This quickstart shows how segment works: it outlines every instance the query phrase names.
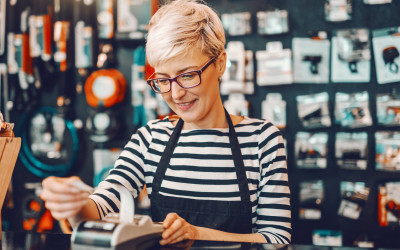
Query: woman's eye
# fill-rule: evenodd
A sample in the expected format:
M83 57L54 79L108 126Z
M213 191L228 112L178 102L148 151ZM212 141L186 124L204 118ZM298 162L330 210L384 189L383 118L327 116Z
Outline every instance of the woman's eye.
M160 84L164 85L169 84L169 80L165 79L159 79L158 82L158 84Z
M189 73L182 75L182 79L185 80L189 80L194 78L195 77L195 73Z

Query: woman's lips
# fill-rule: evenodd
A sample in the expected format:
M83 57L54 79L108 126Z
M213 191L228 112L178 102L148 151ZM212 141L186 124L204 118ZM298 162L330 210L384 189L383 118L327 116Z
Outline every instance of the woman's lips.
M176 104L178 108L182 110L182 111L186 111L188 110L195 104L196 100L192 100L194 101L182 103L178 103Z

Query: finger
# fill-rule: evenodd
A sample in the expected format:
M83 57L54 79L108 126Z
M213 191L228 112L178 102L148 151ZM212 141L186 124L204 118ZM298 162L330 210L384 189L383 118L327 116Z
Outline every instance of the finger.
M186 234L181 234L176 237L165 239L163 239L159 241L160 245L173 244L180 242L187 239L190 239L188 233L184 233Z
M55 202L69 202L82 201L87 199L89 195L87 192L71 193L55 193L45 189L46 190L43 190L39 197L46 202L50 202L48 201Z
M71 202L64 203L52 202L46 202L45 205L46 208L51 211L57 212L61 212L75 210L79 209L80 210L83 206L87 204L88 200L83 200L85 201Z
M63 211L51 211L52 216L57 220L60 220L67 219L77 214L80 210L81 209L75 209L77 210Z
M177 218L176 218L168 228L166 228L162 234L162 236L164 239L168 238L172 235L174 234L183 227L185 221L181 218L179 217Z
M43 180L42 183L43 190L50 190L51 192L58 193L79 193L80 191L79 189L68 183L75 181L80 178L75 176L74 177L64 178L56 177L52 176Z
M163 227L165 228L169 228L174 221L178 218L180 218L177 213L168 213L166 217L163 222Z
M163 237L163 241L164 240L168 243L166 244L171 244L173 242L178 242L175 240L182 238L181 240L186 239L184 238L185 236L185 231L183 227L179 228L179 229L175 231L167 237Z

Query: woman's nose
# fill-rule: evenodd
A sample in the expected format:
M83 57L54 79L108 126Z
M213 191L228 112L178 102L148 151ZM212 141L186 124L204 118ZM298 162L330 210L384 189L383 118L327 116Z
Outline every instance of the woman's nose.
M173 81L171 84L171 94L173 99L179 99L183 96L185 95L186 91L186 90L179 85L176 81Z

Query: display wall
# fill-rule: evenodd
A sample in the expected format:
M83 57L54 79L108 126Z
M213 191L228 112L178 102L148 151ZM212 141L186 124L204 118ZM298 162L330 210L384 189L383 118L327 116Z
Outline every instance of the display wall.
M385 187L391 198L400 204L400 195L395 193L396 188L385 183L391 182L400 184L400 165L394 161L394 169L379 168L377 145L392 145L393 150L399 150L396 134L399 130L400 123L384 124L379 121L377 104L381 94L399 93L399 80L392 80L384 84L377 76L381 68L377 68L372 38L377 37L374 31L400 26L400 3L396 0L386 4L370 5L361 0L348 1L351 5L351 12L345 21L328 21L325 12L326 1L304 0L269 1L255 0L210 0L206 2L220 14L246 13L236 20L249 20L250 31L240 35L227 33L227 42L240 41L246 50L253 52L253 91L230 91L243 93L249 105L248 116L263 118L262 103L268 93L280 93L286 104L284 115L286 122L281 129L287 144L287 156L292 207L293 242L299 244L325 243L335 245L339 239L343 246L353 246L356 241L370 241L381 247L400 248L400 227L398 221L392 221L386 225L377 215L382 212L382 206L378 206L379 187ZM62 69L61 62L33 59L33 65L38 65L39 74L42 80L40 88L30 86L33 90L25 100L24 91L18 90L9 119L16 124L16 135L22 137L33 114L39 111L61 116L66 122L66 127L75 125L62 142L67 157L38 157L41 164L37 164L28 156L19 158L12 180L12 204L3 209L3 227L10 230L37 229L24 225L24 218L28 218L26 197L33 197L37 184L50 173L61 176L78 175L87 183L94 185L102 170L96 169L96 161L103 159L99 165L106 169L111 163L102 158L112 159L140 125L140 103L132 104L136 74L133 65L143 66L139 48L145 44L142 30L136 33L118 32L117 25L118 7L114 6L114 34L113 38L103 37L95 18L97 12L96 8L80 8L77 3L61 6L64 11L53 14L54 20L71 20L70 26L74 28L80 19L93 26L93 65L76 67L74 39L77 35L71 30L69 43L70 55L67 69ZM321 40L329 41L327 68L328 80L315 83L307 82L307 78L299 82L292 79L290 83L281 80L261 86L261 64L256 57L258 51L265 51L267 42L281 41L283 49L292 49L290 59L297 55L293 45L294 38L311 38L319 31L325 31L326 37ZM338 55L332 51L339 31L347 29L367 29L370 52L370 58L366 62L370 70L360 74L360 78L347 80L345 70L337 72L340 66L332 66ZM88 76L99 69L119 69L126 81L126 91L122 93L123 99L108 107L93 107L88 103L87 94L84 89ZM260 34L257 11L287 10L288 30L277 34ZM366 110L370 115L370 123L364 122L351 126L344 124L345 119L335 110L341 103L347 108L361 110L367 117ZM106 134L110 138L102 139L89 124L97 112L107 114L115 124ZM340 160L346 160L344 156L337 156L338 151L353 153L359 149L356 159L362 167L346 167ZM318 105L317 126L311 126L302 111L310 107L309 102ZM346 96L339 97L338 93L356 93L367 92L368 100L355 100L356 106L346 105ZM21 78L15 73L8 72L8 82L11 88L19 89ZM154 8L148 0L141 8L145 20ZM312 158L309 148L305 157L301 155L301 146L310 147L321 156ZM19 11L7 4L7 13L18 13L27 6L32 6L29 2L25 2ZM7 17L7 34L16 29L12 18ZM108 57L105 65L97 66L101 52ZM157 115L164 115L161 104L154 104ZM319 103L311 94L327 93ZM60 95L70 99L70 104L60 104ZM6 51L0 58L1 63L7 64L7 45ZM375 133L384 131L395 132L387 137L383 134L377 137ZM326 140L318 145L307 136L317 135L314 140ZM300 66L290 63L292 76ZM107 52L104 44L112 45L113 53ZM343 200L348 200L348 210L343 210ZM61 231L56 222L50 231ZM306 204L307 196L313 197L312 204ZM320 121L323 116L331 121L327 124ZM50 144L48 151L54 152L55 145ZM363 64L357 63L359 72L363 70ZM35 139L31 137L27 141L34 145ZM52 7L52 3L44 1L44 5ZM47 12L32 7L32 11ZM343 187L349 191L350 197L343 191ZM307 96L302 104L300 96ZM223 101L228 100L228 95L224 94ZM397 102L393 101L395 108L400 106ZM233 79L225 79L223 85ZM318 68L323 72L323 63ZM395 56L394 61L398 63L399 58ZM376 140L383 137L383 142ZM305 164L312 161L312 166ZM53 50L52 59L56 56ZM5 105L1 105L3 113Z

